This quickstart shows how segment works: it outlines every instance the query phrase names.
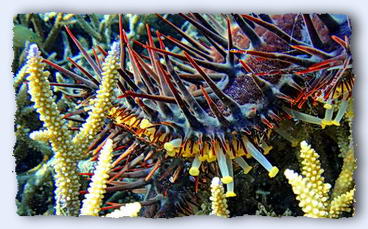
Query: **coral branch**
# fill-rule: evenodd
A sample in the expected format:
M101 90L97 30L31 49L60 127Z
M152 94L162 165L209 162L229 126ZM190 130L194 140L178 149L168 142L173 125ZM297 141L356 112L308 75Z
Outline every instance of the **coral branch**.
M55 156L55 163L54 167L56 173L55 177L56 183L56 215L78 215L80 203L79 202L79 185L77 169L77 156L75 153L74 147L71 143L71 133L68 129L65 122L62 118L53 99L48 78L50 72L44 71L44 65L37 46L33 44L29 49L29 53L27 59L27 69L29 84L29 92L31 95L41 119L44 123L44 125L49 133L50 140Z
M139 212L141 209L141 204L137 202L133 202L135 203L130 203L123 206L113 212L106 215L105 217L115 218L128 217L137 217Z
M215 176L212 180L211 187L211 195L210 199L212 204L212 210L211 214L227 218L229 217L229 213L227 202L225 195L223 186L219 178Z
M342 212L350 212L354 197L355 188L352 189L342 194L341 192L352 186L352 174L354 170L354 165L352 168L350 163L355 160L351 158L345 159L343 168L349 169L349 172L345 171L342 171L338 180L341 179L337 183L338 187L336 187L339 192L335 194L336 197L330 197L329 193L331 186L330 184L324 182L324 177L322 177L323 170L320 165L319 156L304 140L301 144L302 172L305 177L298 174L292 170L286 169L284 173L285 176L288 180L295 194L300 206L304 212L306 216L316 218L338 218Z
M83 205L81 211L81 215L85 215L98 216L102 204L102 200L106 191L106 184L109 177L109 173L111 168L112 152L112 140L108 139L105 144L100 154L98 164L92 178L92 181L88 190L88 194L86 194L86 198L83 202Z
M112 106L112 101L114 97L114 90L116 83L119 74L117 70L119 67L119 59L120 51L118 42L115 42L112 47L103 65L103 76L102 83L99 90L97 92L97 97L93 107L89 114L88 118L78 134L73 138L73 144L78 146L77 150L79 151L81 158L85 152L90 144L94 139L94 138L102 128L105 119L109 111Z

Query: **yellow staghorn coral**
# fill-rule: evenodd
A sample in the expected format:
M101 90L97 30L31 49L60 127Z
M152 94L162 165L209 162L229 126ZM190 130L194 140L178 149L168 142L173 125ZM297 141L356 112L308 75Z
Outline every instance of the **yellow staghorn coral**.
M301 144L302 171L302 176L292 170L286 169L284 174L292 188L297 200L299 201L299 205L305 213L305 216L316 218L338 218L342 212L347 212L351 211L351 204L353 204L355 188L335 196L329 196L329 192L331 188L330 184L324 182L324 178L322 176L323 170L320 165L319 156L304 140ZM340 182L342 186L348 184L348 188L352 183L352 177L354 169L349 173L345 172L341 172L339 179L346 181L351 179L351 183L347 182ZM345 164L345 163L351 160L344 160L344 168L354 168ZM352 175L349 179L345 179L348 175ZM345 178L341 178L342 174Z
M88 189L88 194L86 194L81 211L81 215L98 216L106 188L107 179L110 178L108 174L111 168L111 164L113 147L113 143L111 139L107 139L107 140L103 148L99 157L98 164L94 173L92 180Z
M304 141L300 143L301 150L300 151L300 156L302 160L301 165L302 163L302 167L301 171L302 175L306 178L309 184L312 185L311 189L315 190L321 196L319 197L325 198L324 199L328 197L328 193L331 187L329 184L325 184L324 182L324 178L322 175L324 171L321 167L320 161L318 160L319 156L311 146L309 145Z
M33 131L30 135L29 137L32 139L37 141L41 141L46 142L50 140L50 136L51 136L49 131L45 130L41 130L39 131Z
M104 63L103 68L103 77L100 88L97 93L97 97L87 120L78 134L72 140L72 134L69 130L65 121L58 110L53 98L48 79L49 72L44 71L44 64L38 48L35 44L31 45L28 52L26 72L28 74L29 86L29 92L42 121L46 130L32 134L30 136L40 140L46 140L46 138L51 142L52 148L55 154L55 163L54 168L56 173L55 177L56 185L55 196L56 194L56 215L67 215L78 216L80 207L79 196L79 178L77 170L77 163L83 156L88 146L95 137L95 136L101 129L104 124L104 119L108 110L111 106L111 102L114 95L113 90L118 75L117 71L119 59L119 43L115 42Z
M29 92L32 96L31 100L35 103L35 107L40 115L40 118L43 122L49 133L50 140L55 156L55 164L54 168L56 173L55 177L56 185L56 215L78 215L80 203L79 202L79 186L77 168L77 155L75 154L74 147L71 143L71 133L68 129L65 122L61 117L60 113L57 109L56 105L52 97L49 81L48 80L49 72L44 71L44 65L37 46L35 45L31 45L28 52L26 73L30 75L28 76L29 84Z
M226 197L225 195L223 186L219 177L215 177L212 179L211 188L211 195L210 199L212 204L212 210L211 214L227 218L229 217L229 213Z
M139 202L135 202L133 203L129 203L110 213L104 216L107 217L112 218L131 217L137 217L139 212L140 211L142 207L140 203Z
M299 202L299 206L301 207L305 214L305 216L317 218L327 217L326 205L325 203L327 200L322 199L318 192L313 189L313 184L308 182L309 181L291 170L287 169L284 174L289 181L293 189L294 194L296 194L296 198Z
M119 76L118 70L120 61L119 60L120 51L119 50L119 42L114 42L112 47L103 65L103 79L100 87L97 92L97 96L94 102L92 109L89 113L89 116L85 123L78 134L73 138L73 144L78 145L78 149L79 153L83 156L84 151L88 148L88 146L94 139L97 134L101 129L104 123L104 119L106 118L107 114L112 107L112 102L114 95L114 90L117 80Z

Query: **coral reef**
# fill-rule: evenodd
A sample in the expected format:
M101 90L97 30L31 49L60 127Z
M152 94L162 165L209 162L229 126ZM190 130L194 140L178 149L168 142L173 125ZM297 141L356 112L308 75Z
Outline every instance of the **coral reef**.
M248 14L211 15L195 13L172 15L97 15L79 15L52 12L41 14L20 14L14 20L14 88L16 92L18 109L15 122L17 142L13 152L16 158L19 189L17 197L18 215L50 214L76 216L83 215L114 217L128 216L172 217L196 214L211 214L226 217L248 214L273 215L300 215L335 218L353 215L355 162L351 131L352 115L352 90L355 78L352 69L352 57L350 49L351 26L349 18L343 15L317 14L284 14L280 15ZM316 153L304 140L318 146ZM295 172L301 161L301 175ZM301 144L300 155L294 149ZM284 171L287 179L277 172ZM36 192L41 188L45 190L42 194Z

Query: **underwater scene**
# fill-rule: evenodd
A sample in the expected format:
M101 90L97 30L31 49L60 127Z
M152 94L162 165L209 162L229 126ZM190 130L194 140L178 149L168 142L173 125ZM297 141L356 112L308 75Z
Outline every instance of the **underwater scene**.
M354 117L352 93L355 77L352 67L351 39L352 33L351 21L347 16L334 14L216 14L190 13L180 14L71 14L58 12L19 14L14 17L13 38L14 59L12 64L13 82L17 107L14 124L16 140L13 152L18 189L16 197L17 214L23 216L43 215L168 218L193 215L214 215L227 218L245 215L280 216L304 216L316 218L340 218L354 216L355 190L354 175L356 164L352 134L352 122Z

